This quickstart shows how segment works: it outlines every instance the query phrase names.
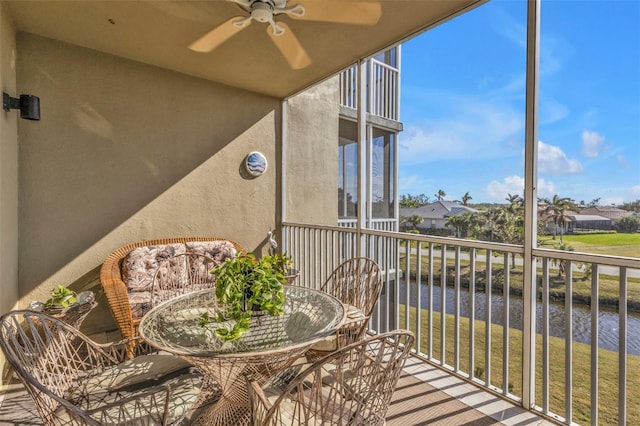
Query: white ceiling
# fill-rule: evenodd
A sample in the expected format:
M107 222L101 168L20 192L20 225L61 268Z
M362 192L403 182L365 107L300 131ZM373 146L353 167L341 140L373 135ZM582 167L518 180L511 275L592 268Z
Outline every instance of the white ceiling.
M23 31L85 47L274 97L285 98L353 64L357 59L366 57L482 3L487 0L417 0L357 1L364 4L376 3L376 8L382 12L374 25L359 25L298 20L280 14L277 19L287 24L308 53L311 64L304 69L293 70L267 34L268 24L254 22L208 54L195 52L187 48L190 44L231 17L247 15L238 4L228 1L162 1L140 0L117 1L77 0L41 1L5 0L18 31ZM299 4L325 8L329 1L337 6L330 13L340 13L349 1L343 0L289 0L288 6Z

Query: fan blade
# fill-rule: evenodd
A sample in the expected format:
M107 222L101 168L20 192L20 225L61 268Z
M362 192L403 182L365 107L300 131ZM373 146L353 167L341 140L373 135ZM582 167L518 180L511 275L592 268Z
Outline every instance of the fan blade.
M382 8L380 2L363 1L325 0L322 1L308 1L302 3L305 9L305 13L301 16L289 15L294 19L314 21L320 21L347 24L366 25L376 25L382 16Z
M296 70L305 68L311 64L311 60L295 35L287 24L281 21L277 24L285 30L281 35L275 35L270 27L267 27L267 32L275 44L289 64L291 68Z
M251 20L247 20L242 26L236 25L236 21L244 19L241 17L233 17L204 35L190 45L189 49L198 52L210 52L216 48L243 29L247 27L251 22Z
M248 9L250 7L251 3L251 1L249 0L226 0L228 1L236 3Z

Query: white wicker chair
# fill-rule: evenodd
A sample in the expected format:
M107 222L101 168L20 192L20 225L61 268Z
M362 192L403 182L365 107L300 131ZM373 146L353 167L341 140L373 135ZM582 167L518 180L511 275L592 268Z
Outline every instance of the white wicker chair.
M363 337L366 331L370 316L382 290L383 280L382 273L378 265L374 260L364 257L356 257L345 261L336 268L324 283L321 289L340 300L347 307L347 319L343 325L336 334L312 346L305 356L311 361L319 359L344 346L357 341Z
M261 385L255 381L249 384L253 424L262 426L289 425L382 425L401 371L415 339L412 331L398 330L368 338L344 347L321 359L312 364L300 364L285 370Z
M74 328L60 320L41 312L22 310L10 312L0 317L0 345L9 363L24 384L34 403L45 425L91 425L154 424L163 425L180 423L194 406L200 394L201 376L191 365L173 355L141 354L138 350L148 345L136 345L142 339L134 338L111 344L98 344ZM132 353L138 355L131 359L127 358Z

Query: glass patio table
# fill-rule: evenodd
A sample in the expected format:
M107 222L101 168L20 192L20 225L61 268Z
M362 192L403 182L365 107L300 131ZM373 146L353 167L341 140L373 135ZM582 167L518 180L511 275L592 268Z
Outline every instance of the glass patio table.
M283 315L274 317L267 315L252 315L250 330L236 340L227 342L218 338L214 331L219 327L231 327L229 322L216 322L217 314L224 310L216 298L215 288L189 293L167 301L155 307L144 316L139 326L140 335L152 346L179 356L196 366L203 374L203 395L201 402L217 400L197 418L196 423L206 425L226 425L249 424L250 412L247 388L248 380L263 380L288 367L314 343L334 333L345 320L345 309L341 302L327 293L312 289L294 286L284 286L285 303ZM210 321L201 326L201 318L206 314Z

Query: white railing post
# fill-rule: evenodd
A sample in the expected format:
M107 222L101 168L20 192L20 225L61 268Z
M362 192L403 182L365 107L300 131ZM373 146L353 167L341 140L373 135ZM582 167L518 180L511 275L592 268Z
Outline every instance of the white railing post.
M397 69L395 73L395 79L394 77L396 91L395 92L394 105L395 111L394 120L400 121L400 104L401 82L400 76L401 60L401 45L397 45L395 48L396 50L396 54L397 64L396 62Z
M619 295L620 299L619 306L619 356L618 375L619 379L618 394L619 405L618 410L619 425L627 425L627 333L627 322L628 318L627 297L627 286L628 280L626 267L619 268Z

